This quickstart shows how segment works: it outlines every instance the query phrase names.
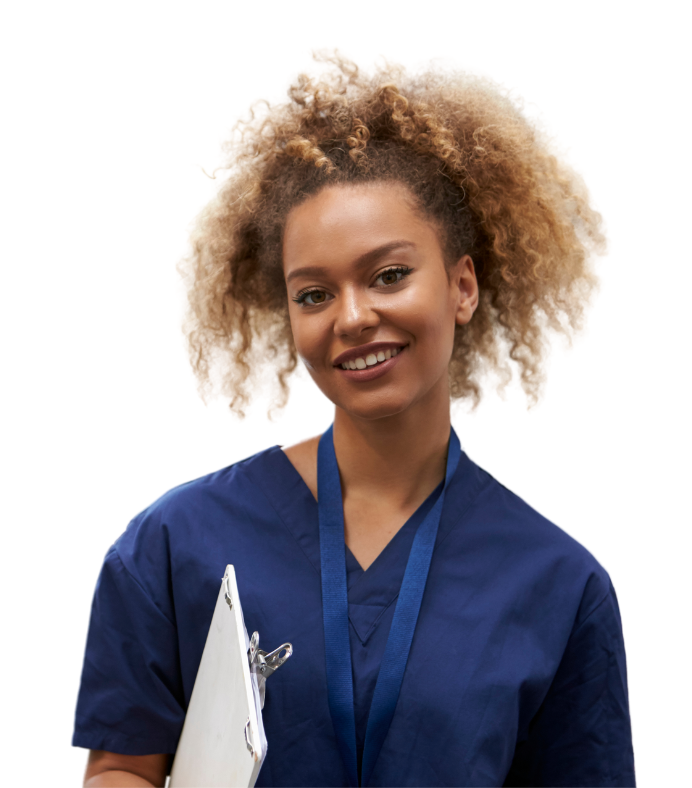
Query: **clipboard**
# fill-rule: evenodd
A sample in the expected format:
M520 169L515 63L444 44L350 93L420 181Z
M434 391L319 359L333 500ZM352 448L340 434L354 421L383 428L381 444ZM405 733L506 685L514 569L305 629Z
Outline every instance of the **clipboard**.
M259 649L259 636L256 631L249 639L244 622L234 568L228 564L220 589L170 776L169 788L253 788L267 752L267 742L262 721L266 679L292 655L292 646L287 642L269 654Z

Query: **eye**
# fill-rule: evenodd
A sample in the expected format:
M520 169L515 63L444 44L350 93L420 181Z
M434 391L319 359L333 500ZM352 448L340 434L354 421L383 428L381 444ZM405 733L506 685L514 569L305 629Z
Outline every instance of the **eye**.
M381 286L389 286L394 285L402 281L404 278L412 273L413 269L403 266L399 266L383 270L376 278L375 283Z
M317 306L323 304L332 297L325 292L320 290L308 290L298 293L297 296L292 300L296 303L302 306L306 305L309 306Z

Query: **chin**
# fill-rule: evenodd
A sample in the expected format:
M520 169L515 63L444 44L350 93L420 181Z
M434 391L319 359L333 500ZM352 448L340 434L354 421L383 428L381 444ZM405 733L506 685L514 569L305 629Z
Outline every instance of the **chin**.
M338 408L354 418L370 421L398 416L410 409L429 401L432 396L433 401L441 395L449 399L448 376L448 366L440 364L440 369L425 370L428 374L411 379L411 375L402 379L392 381L389 385L377 385L376 380L371 388L359 391L347 386L343 386L331 379L324 380L313 374L313 380L324 395Z
M336 406L355 418L369 421L396 416L407 410L416 401L414 397L402 395L396 396L380 395L373 393L347 399L330 397Z

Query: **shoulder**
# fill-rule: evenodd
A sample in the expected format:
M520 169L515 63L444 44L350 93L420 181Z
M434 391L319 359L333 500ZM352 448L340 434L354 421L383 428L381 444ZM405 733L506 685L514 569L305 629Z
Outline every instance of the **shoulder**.
M556 599L569 599L579 607L578 620L587 616L612 593L612 585L608 573L590 551L575 538L539 512L518 495L506 487L486 471L465 456L467 487L473 489L472 499L465 502L464 527L467 537L487 560L495 561L502 574L504 582L515 585L517 593L547 594ZM463 494L457 496L464 505Z
M134 517L123 533L116 541L112 549L127 570L135 577L142 577L147 568L169 566L190 552L206 549L213 552L219 542L225 540L267 505L263 492L269 482L278 483L286 461L280 448L276 445L243 460L170 489Z
M472 515L482 523L487 536L501 536L504 542L515 552L529 551L535 556L547 552L594 569L600 566L592 554L572 536L539 512L517 494L508 488L467 457L469 475L477 493L469 504Z
M167 491L154 501L134 518L133 523L156 521L164 525L197 513L203 508L206 513L210 507L236 505L276 472L277 457L282 453L278 446L274 446L235 463L176 486Z

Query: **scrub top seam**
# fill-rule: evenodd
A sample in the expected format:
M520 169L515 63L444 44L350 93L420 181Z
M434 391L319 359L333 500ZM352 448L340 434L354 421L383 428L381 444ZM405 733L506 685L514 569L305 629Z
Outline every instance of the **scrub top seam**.
M295 476L297 477L296 482L302 485L309 495L310 498L317 504L317 500L310 489L305 480L289 458L288 456L281 446L277 444L272 449L278 450L279 454L288 465Z
M87 720L80 716L76 716L76 725L72 740L72 746L88 749L107 749L100 745L107 743L111 746L130 748L133 746L140 749L156 748L158 752L165 754L174 754L176 750L178 741L173 742L173 737L163 738L132 736L97 722ZM119 752L113 748L112 752Z
M255 482L254 478L250 478L251 483L260 490L261 494L275 513L277 517L280 521L293 540L297 545L310 565L319 577L321 574L289 526L286 522L282 514L276 507L271 499L266 493L265 489ZM286 458L289 463L291 462ZM307 485L305 485L308 490Z
M365 646L379 624L383 616L392 605L397 602L400 592L398 591L394 597L384 606L377 616L377 617L367 630L365 638L361 638L358 630L352 620L350 612L348 616L349 620L355 631L358 638L363 646ZM349 612L352 604L357 605L361 603L351 603L349 600Z
M141 583L128 568L122 558L117 547L117 544L114 543L111 548L116 558L126 574L131 580L147 598L164 618L173 628L177 627L176 623L172 621ZM167 561L169 569L171 563Z
M603 597L586 616L572 631L570 635L575 635L609 598L614 590L613 587L612 582L609 577L609 585L608 589Z
M467 515L470 509L477 503L478 499L491 485L494 480L490 477L478 490L478 491L472 494L466 504L458 514L452 525L446 531L446 532L435 545L435 550L441 544L454 532L461 522Z

